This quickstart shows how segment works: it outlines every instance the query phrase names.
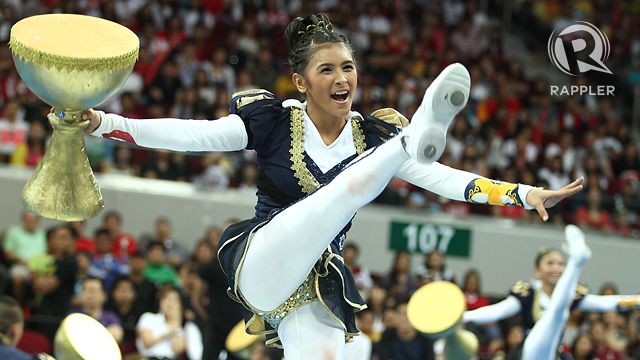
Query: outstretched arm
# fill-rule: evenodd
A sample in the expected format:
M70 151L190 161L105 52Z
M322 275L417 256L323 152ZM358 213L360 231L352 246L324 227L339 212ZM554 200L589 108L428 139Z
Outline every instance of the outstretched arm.
M83 119L91 121L88 130L95 136L109 138L127 142L150 148L163 149L178 151L236 151L247 147L248 137L242 118L233 114L213 121L205 120L187 120L167 118L139 120L126 118L116 114L106 114L101 111L90 110L83 112Z
M445 197L455 200L494 205L513 205L522 206L527 209L536 209L545 222L549 218L546 209L555 205L564 198L571 196L582 190L583 178L579 179L559 190L546 190L528 185L506 183L488 179L472 173L452 168L436 162L429 164L421 164L414 160L408 160L397 173L399 177L415 185Z
M636 295L594 295L588 294L583 298L578 307L581 311L592 312L607 312L619 310L630 310L637 309L640 304L640 298Z
M467 323L472 322L479 325L499 321L510 317L521 311L521 304L515 296L510 295L505 299L495 304L479 308L475 310L464 312L462 322Z

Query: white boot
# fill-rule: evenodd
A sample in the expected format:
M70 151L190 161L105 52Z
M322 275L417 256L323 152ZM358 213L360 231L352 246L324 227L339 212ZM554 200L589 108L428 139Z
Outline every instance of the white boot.
M454 118L465 106L469 97L470 87L470 75L466 68L459 62L446 67L442 72L432 83L426 91L422 102L412 118L410 124L402 131L409 139L405 139L405 149L410 156L422 163L431 163L438 160L443 153L446 143L446 136L447 130Z
M584 234L581 229L577 226L573 225L567 225L565 228L565 249L570 259L575 261L578 266L582 266L590 259L591 255L591 251L589 247L586 243Z

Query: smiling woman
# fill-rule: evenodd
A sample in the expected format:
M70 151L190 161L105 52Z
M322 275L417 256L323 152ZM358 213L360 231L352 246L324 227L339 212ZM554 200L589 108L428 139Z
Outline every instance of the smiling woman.
M520 313L525 331L526 339L517 351L516 359L554 360L558 357L560 339L568 318L569 310L577 309L588 312L608 312L618 310L630 310L638 306L638 297L626 295L616 296L606 296L590 295L586 286L578 283L581 271L591 255L590 249L586 243L582 232L577 226L569 225L565 229L565 237L568 258L559 250L552 248L544 248L538 251L534 260L536 280L532 282L520 281L513 286L509 296L504 300L496 304L465 312L462 320L467 323L483 324L502 320Z
M285 35L288 41L290 50L289 60L293 71L292 79L299 92L305 95L307 107L306 111L321 135L326 145L331 145L339 135L345 124L344 120L351 110L353 95L357 86L357 71L352 48L348 41L345 37L334 32L327 16L323 14L309 16L307 19L296 18L288 26Z
M342 359L346 341L359 333L355 323L355 312L366 308L352 277L341 256L346 235L357 210L377 197L395 175L418 186L451 199L486 203L534 208L545 218L547 208L582 189L581 179L555 192L520 184L504 185L477 175L444 166L436 162L444 149L447 130L455 115L463 109L469 96L470 78L466 68L460 64L449 65L432 83L408 126L406 118L393 109L382 109L366 116L350 109L357 86L357 68L348 39L334 32L328 17L321 13L293 19L285 29L294 84L306 101L280 100L267 90L255 89L234 94L230 104L230 115L213 121L202 120L158 119L138 121L91 110L85 113L93 135L133 142L141 146L181 151L232 151L246 149L257 151L258 164L257 203L254 217L229 226L221 237L217 255L230 287L229 295L245 307L246 332L267 335L267 345L284 347L286 359ZM473 199L467 190L468 186L475 193Z

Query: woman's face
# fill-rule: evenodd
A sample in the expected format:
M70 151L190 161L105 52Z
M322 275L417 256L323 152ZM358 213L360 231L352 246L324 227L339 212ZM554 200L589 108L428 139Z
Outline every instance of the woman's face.
M175 291L171 291L164 296L160 301L160 311L166 316L171 317L178 316L182 311L182 305L181 300L179 294Z
M395 268L397 272L408 272L410 261L410 257L408 253L398 253L397 258L395 264Z
M591 352L593 348L593 344L591 338L587 335L586 334L581 336L576 340L575 351L575 356L585 356L591 353Z
M444 260L441 253L437 251L433 251L427 255L427 267L433 270L442 270L444 264Z
M470 273L467 277L464 286L465 291L470 292L474 292L478 291L478 279L477 274L473 273Z
M524 336L522 328L518 326L512 326L509 330L509 331L507 335L507 344L510 349L514 349L518 347L523 341L524 340Z
M565 260L562 254L557 251L552 251L541 258L540 262L537 267L536 272L537 278L541 280L545 285L555 286L563 272L565 267Z
M386 291L382 288L377 286L372 288L370 296L370 302L373 304L379 305L384 303L386 296Z
M320 116L328 118L344 119L350 111L357 84L357 72L355 63L349 50L340 43L321 44L318 49L311 57L304 74L294 74L294 81L299 91L306 94L308 110L316 116Z
M199 263L205 263L213 259L213 250L210 245L206 244L201 244L198 248L196 254L196 258Z
M113 291L113 300L118 304L127 305L132 304L135 299L136 294L132 284L128 281L119 281Z

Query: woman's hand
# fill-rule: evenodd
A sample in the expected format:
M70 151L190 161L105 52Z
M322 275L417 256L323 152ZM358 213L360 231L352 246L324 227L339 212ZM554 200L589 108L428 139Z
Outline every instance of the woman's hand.
M549 217L546 208L550 208L554 206L562 200L575 194L583 190L584 178L581 177L560 189L556 190L546 190L542 188L534 188L528 193L525 200L528 204L536 209L543 221L547 221Z
M93 132L100 126L101 122L101 117L99 113L91 108L84 111L83 110L82 116L82 120L89 120L89 125L86 130L89 134Z

